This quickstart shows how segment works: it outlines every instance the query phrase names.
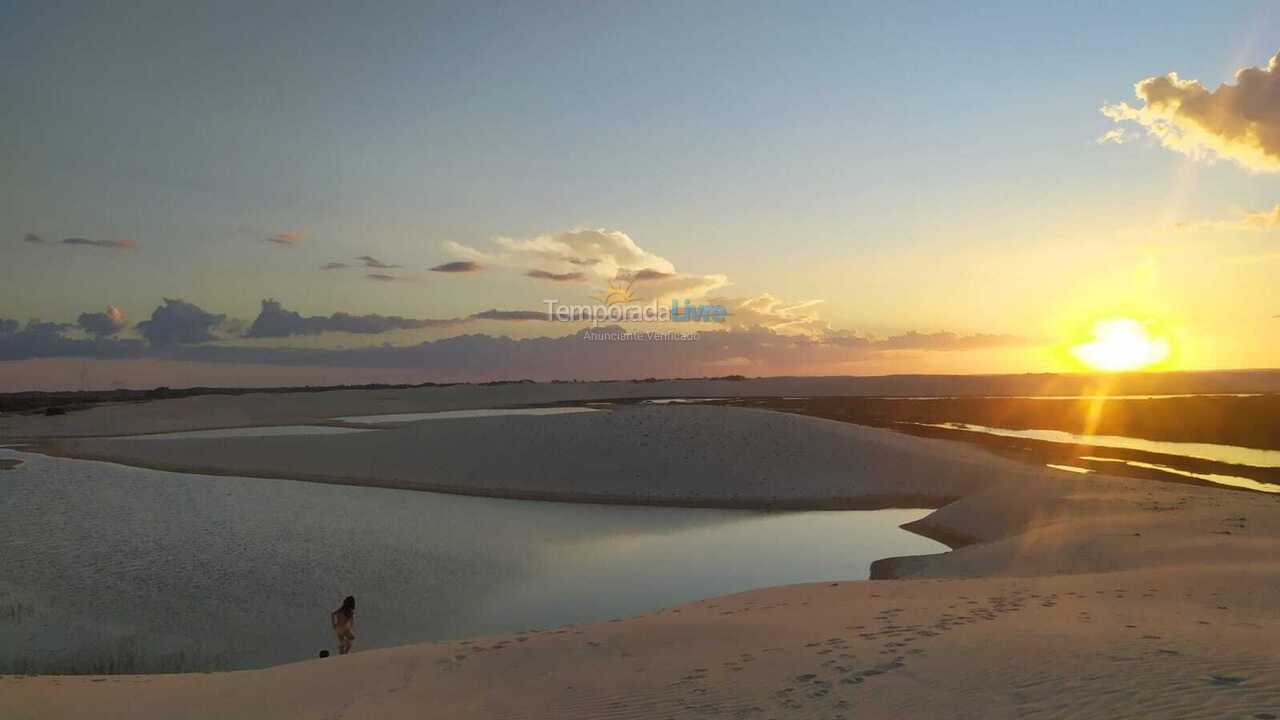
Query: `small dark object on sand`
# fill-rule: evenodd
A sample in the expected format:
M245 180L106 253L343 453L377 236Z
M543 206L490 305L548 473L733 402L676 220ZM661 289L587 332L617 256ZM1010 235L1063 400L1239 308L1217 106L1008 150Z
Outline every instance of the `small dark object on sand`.
M330 656L330 654L328 650L321 650L319 653L319 657L322 658L326 658Z

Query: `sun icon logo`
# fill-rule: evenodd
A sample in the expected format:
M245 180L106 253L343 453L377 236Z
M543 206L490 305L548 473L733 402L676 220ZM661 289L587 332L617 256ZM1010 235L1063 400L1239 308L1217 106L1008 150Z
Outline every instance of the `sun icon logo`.
M593 297L607 306L630 303L636 299L633 289L633 281L619 273L608 285L604 292Z

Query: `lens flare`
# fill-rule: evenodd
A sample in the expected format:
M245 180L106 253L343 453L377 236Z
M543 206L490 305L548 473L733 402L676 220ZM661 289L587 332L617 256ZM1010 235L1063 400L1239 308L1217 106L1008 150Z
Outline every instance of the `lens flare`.
M1096 322L1092 328L1092 340L1070 347L1071 354L1082 363L1096 370L1111 372L1136 370L1156 364L1168 357L1171 348L1167 339L1153 335L1145 324L1131 318L1113 318Z

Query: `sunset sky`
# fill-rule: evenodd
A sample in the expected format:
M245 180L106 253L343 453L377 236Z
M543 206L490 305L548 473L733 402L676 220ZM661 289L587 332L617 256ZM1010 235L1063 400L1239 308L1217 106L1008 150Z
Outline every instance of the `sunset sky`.
M1040 372L1086 369L1071 351L1100 319L1131 318L1170 348L1153 369L1276 367L1280 362L1280 114L1280 13L1272 3L1136 3L1094 7L937 3L398 3L301 3L0 3L0 319L0 389L217 384L719 375ZM608 346L575 336L582 327L533 317L548 298L587 304L621 271L632 273L641 297L724 303L731 322L706 329L697 343ZM259 318L266 298L281 307Z

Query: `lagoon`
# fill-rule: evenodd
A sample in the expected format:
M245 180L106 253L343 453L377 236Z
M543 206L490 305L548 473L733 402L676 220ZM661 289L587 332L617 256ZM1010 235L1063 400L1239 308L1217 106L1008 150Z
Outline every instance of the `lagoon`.
M0 456L25 461L0 477L0 672L139 672L252 668L309 658L333 645L327 615L347 593L358 597L357 650L610 619L751 588L808 581L866 579L871 561L888 556L944 552L945 546L897 527L928 514L928 510L765 512L530 502L291 481L180 474L0 449Z

